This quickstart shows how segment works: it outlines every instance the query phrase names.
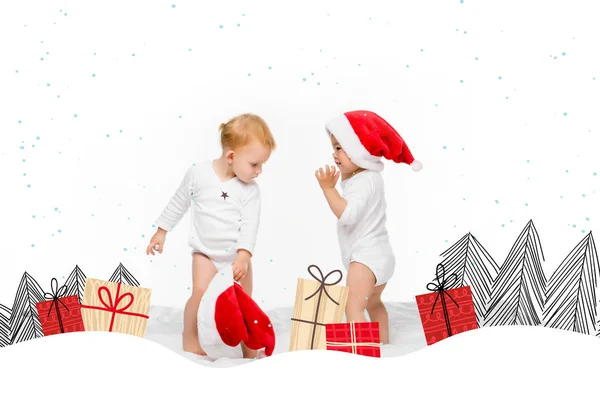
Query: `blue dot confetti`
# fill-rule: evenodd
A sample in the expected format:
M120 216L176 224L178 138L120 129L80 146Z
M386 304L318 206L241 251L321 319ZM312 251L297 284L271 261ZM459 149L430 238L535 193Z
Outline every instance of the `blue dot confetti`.
M498 76L498 80L502 80L502 76Z
M567 116L567 113L565 112L562 114L565 116Z
M173 3L171 7L173 8L176 8L176 5L174 4Z

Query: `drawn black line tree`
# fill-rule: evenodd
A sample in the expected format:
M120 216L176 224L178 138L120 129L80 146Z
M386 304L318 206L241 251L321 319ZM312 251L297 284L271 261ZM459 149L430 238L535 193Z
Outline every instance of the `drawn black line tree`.
M541 325L545 300L545 293L547 280L544 274L540 258L544 259L543 253L538 233L531 219L522 231L513 245L493 284L488 310L485 317L484 326L519 325Z
M11 309L1 304L0 305L0 347L7 346L11 344L11 334L10 325Z
M18 287L10 319L11 339L11 344L13 344L36 338L43 337L43 334L35 303L45 300L44 295L44 291L35 279L25 272Z
M66 295L69 296L74 295L78 295L80 305L82 303L83 295L86 282L86 276L77 264L68 277L65 283L67 290Z
M117 283L126 284L132 286L140 286L140 285L136 278L124 267L121 262L118 267L117 267L112 275L109 280L109 282L113 282Z
M550 278L547 290L547 298L544 310L544 326L588 334L596 333L598 284L600 280L600 271L597 253L591 231L584 237L562 262Z
M46 300L44 296L45 292L39 284L29 273L25 272L19 284L12 309L0 303L0 348L35 338L44 337L36 307L36 303ZM83 294L87 278L77 264L68 277L64 284L67 288L65 295L78 295L80 304L82 302ZM133 286L140 286L138 280L120 263L113 273L109 281L127 284Z
M471 287L478 324L483 326L484 318L489 300L494 279L498 276L499 268L494 260L481 244L471 233L466 233L462 238L440 255L444 257L441 263L445 266L446 276L453 273L457 275L456 282L446 288L449 289L468 285Z

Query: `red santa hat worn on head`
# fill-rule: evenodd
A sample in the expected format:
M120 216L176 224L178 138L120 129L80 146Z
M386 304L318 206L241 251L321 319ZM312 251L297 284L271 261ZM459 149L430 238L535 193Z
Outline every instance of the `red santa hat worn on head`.
M361 168L376 171L382 171L384 166L381 160L382 156L397 163L405 163L411 166L413 171L420 171L423 167L422 163L414 158L406 143L396 130L386 121L374 112L358 110L345 113L326 123L326 129L329 135L333 135L337 140L352 162Z

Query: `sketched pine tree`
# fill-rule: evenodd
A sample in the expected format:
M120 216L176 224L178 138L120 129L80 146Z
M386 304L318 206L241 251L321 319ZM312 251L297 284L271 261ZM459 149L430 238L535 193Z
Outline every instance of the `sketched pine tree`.
M10 327L11 309L1 304L0 305L0 347L4 347L11 344L11 334Z
M567 256L551 276L546 292L547 298L544 309L544 326L587 334L596 335L598 285L600 278L600 271L598 257L591 231L577 245Z
M471 233L467 233L462 238L440 255L445 258L441 262L445 269L446 277L453 273L457 275L456 282L446 288L449 289L468 285L471 287L477 320L479 325L483 325L484 317L486 313L486 306L489 301L493 282L499 271L498 265L477 239Z
M65 283L67 287L66 296L78 295L80 305L82 302L86 281L86 276L77 264L68 277Z
M133 286L140 286L140 285L136 278L120 263L108 281L112 282L130 285Z
M43 337L43 333L35 304L45 300L44 291L34 278L25 271L17 290L10 320L11 338L11 344L17 343L36 338Z
M522 231L513 245L494 282L492 288L491 296L483 326L520 325L541 325L545 300L546 278L544 274L540 258L544 258L539 236L531 219Z

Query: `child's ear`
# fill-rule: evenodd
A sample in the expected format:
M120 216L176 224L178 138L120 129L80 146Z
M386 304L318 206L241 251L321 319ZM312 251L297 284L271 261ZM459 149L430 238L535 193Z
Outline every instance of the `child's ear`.
M227 152L226 157L227 160L229 165L231 165L232 164L235 153L233 150L231 150Z

